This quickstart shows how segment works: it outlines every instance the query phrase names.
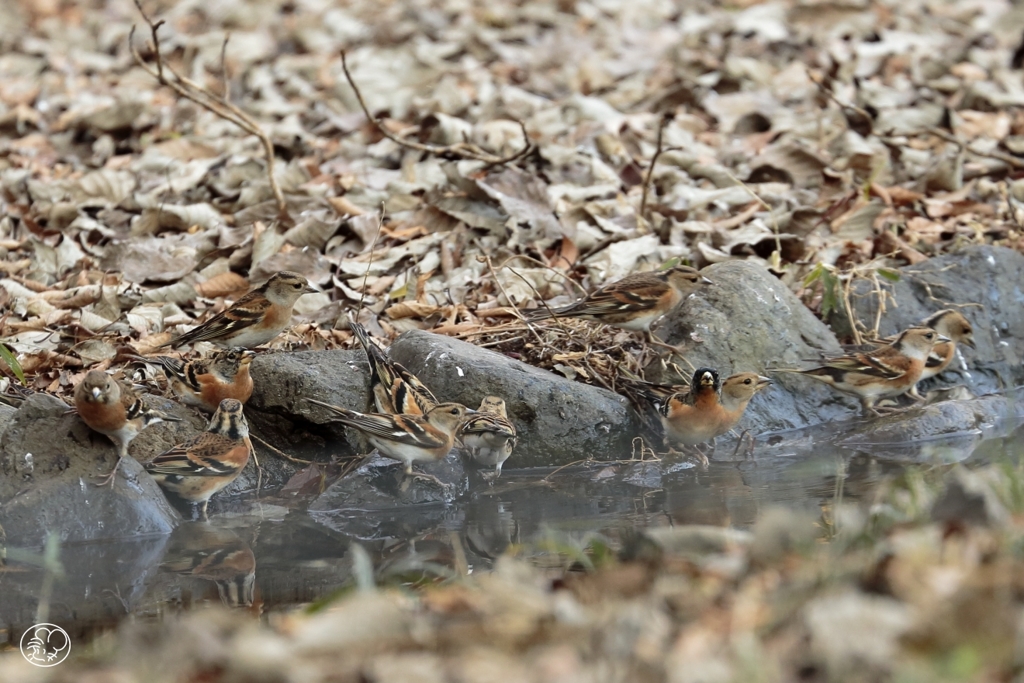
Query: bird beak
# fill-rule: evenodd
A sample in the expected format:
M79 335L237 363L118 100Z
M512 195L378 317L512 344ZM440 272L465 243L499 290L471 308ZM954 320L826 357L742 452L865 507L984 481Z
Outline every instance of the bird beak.
M479 414L479 411L472 409L467 408L466 413L468 415L474 415Z
M321 291L316 288L308 284L304 290L305 295L306 294L313 293L318 293Z
M94 399L98 399L99 398L101 393L101 389L99 387L95 387L91 389L91 393Z
M242 354L242 360L243 364L252 362L256 355L255 351L249 350L245 350Z
M967 338L969 339L965 339L962 343L966 346L970 347L972 349L976 349L976 345L974 340L971 338Z
M936 343L940 343L951 342L952 340L948 337L944 335L940 334L939 333L938 339L937 337Z
M765 376L758 376L757 386L756 384L757 389L761 389L768 386L772 383L771 379Z
M714 282L708 278L704 276L701 276L701 283L707 285L714 285Z

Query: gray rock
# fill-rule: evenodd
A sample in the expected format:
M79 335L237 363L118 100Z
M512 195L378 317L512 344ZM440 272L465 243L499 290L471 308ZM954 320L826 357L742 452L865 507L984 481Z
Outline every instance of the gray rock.
M0 435L2 435L7 425L13 417L16 412L16 409L6 404L0 404Z
M656 333L670 344L685 346L687 359L697 367L715 367L723 378L734 373L752 371L770 375L770 367L806 367L808 359L818 358L821 352L840 353L841 349L833 333L779 280L760 264L746 261L729 261L709 266L702 271L714 284L691 296L663 319ZM751 430L755 434L848 419L859 414L857 403L814 379L779 373L772 375L773 385L759 393L751 402L738 428ZM679 378L665 377L664 381L675 381Z
M1024 276L1024 255L1007 248L978 245L966 247L959 252L933 258L919 264L899 269L902 278L894 283L882 280L881 287L896 301L888 300L881 319L879 331L882 336L893 334L922 320L932 313L945 308L958 308L973 325L976 349L961 349L966 368L957 358L941 376L922 384L922 391L934 385L964 384L976 394L989 393L1024 383ZM871 325L877 314L879 302L871 283L859 280L853 288L852 305L857 319ZM850 334L844 314L833 322L840 334Z
M251 371L254 382L254 392L246 406L246 415L254 434L286 453L300 458L325 460L337 456L368 452L359 440L341 425L331 421L331 414L327 409L307 403L302 398L312 398L354 410L365 411L370 407L368 366L362 351L335 350L261 354L252 362ZM260 459L264 469L264 485L283 483L296 471L298 465L274 455ZM254 445L259 453L267 453L258 442Z
M942 435L975 432L980 435L981 427L1017 418L1014 403L1003 396L988 396L983 398L955 401L946 401L867 421L857 427L839 442L845 446L908 443Z
M67 405L47 394L35 394L27 399L10 421L0 440L0 520L11 546L39 546L49 532L55 532L65 542L120 538L138 535L169 533L180 520L157 485L134 458L126 458L113 488L91 485L91 479L108 471L116 462L116 448L103 436L90 431L78 417L67 413ZM149 450L140 435L132 444L131 453L136 456ZM156 425L145 431L161 429L166 425Z
M413 372L443 401L457 401L475 409L483 397L494 394L505 399L510 418L515 424L519 437L518 445L505 467L512 468L560 465L588 458L608 459L629 458L631 439L640 431L638 420L625 398L606 390L574 382L492 351L444 336L413 329L397 339L390 349L390 356Z

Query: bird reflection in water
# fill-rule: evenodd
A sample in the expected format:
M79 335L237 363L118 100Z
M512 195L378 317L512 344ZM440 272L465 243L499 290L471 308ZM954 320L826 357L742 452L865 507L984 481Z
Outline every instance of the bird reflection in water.
M203 522L184 523L173 532L161 565L162 571L188 577L214 582L221 603L229 607L257 608L255 575L256 561L251 547L237 534L229 529L213 527Z

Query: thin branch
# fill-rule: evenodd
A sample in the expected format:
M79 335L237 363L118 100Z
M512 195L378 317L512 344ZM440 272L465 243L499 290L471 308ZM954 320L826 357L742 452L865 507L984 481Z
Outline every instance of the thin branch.
M940 138L977 157L988 158L1003 162L1015 169L1020 169L1024 168L1024 160L1018 158L1012 155L1001 152L997 150L987 151L983 151L973 148L967 143L960 140L954 135L948 133L940 129L932 127L926 130L925 132Z
M374 238L370 246L369 261L364 276L362 284L362 290L360 294L359 308L362 310L366 292L366 285L369 273L372 267L374 253L375 247L381 231L386 214L386 201L381 201L381 211Z
M230 94L229 77L227 72L226 57L226 51L228 43L230 39L230 33L226 33L221 48L220 60L221 64L222 90L222 97L225 103L230 103Z
M522 158L531 152L533 148L524 123L516 119L523 136L524 148L506 157L496 156L485 151L473 143L462 142L444 146L428 145L407 140L392 133L370 112L359 89L354 80L347 65L346 53L343 49L340 54L344 74L357 99L361 109L369 122L385 137L402 147L438 156L454 156L466 159L484 162L487 166L506 165Z
M273 446L266 441L254 434L250 434L251 438L257 441L271 452L285 459L298 464L309 465L313 461L303 460L287 454Z
M172 89L176 94L206 109L215 115L234 124L247 133L258 138L263 148L269 184L277 205L279 218L284 223L291 224L292 220L288 213L286 201L274 175L274 165L275 161L273 144L268 135L257 122L227 99L227 91L223 97L216 96L203 86L177 72L164 61L160 49L158 32L164 21L155 22L144 12L140 0L134 0L136 7L149 27L151 35L151 47L155 67L146 62L134 45L135 25L132 26L129 36L129 48L137 64L160 83Z
M643 188L638 217L642 219L646 220L645 214L651 184L655 167L659 158L663 152L663 134L665 127L674 119L674 112L668 111L663 114L659 122L656 141L656 150L652 158L643 183Z

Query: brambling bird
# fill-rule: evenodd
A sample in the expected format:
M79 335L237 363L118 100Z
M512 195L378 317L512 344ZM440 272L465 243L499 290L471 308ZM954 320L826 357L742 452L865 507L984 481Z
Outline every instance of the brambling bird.
M949 341L936 343L932 348L924 367L919 382L930 378L942 373L950 364L955 356L958 343L974 349L973 328L969 321L958 311L951 309L944 309L933 314L924 320L920 325L933 329L941 335L948 337ZM918 393L916 385L907 394L920 401L925 399ZM879 340L879 344L890 344L896 340L894 336Z
M879 399L899 396L911 390L920 379L929 356L935 344L952 341L933 329L925 327L911 327L899 334L893 342L868 353L856 353L829 359L821 366L805 370L793 369L776 369L780 372L798 373L824 382L839 391L857 397L861 402L864 411L877 415L881 413L873 406Z
M177 418L148 408L129 386L117 382L103 371L92 369L74 389L74 403L76 411L89 428L106 436L118 447L118 460L111 472L100 480L99 485L113 484L115 476L123 458L127 456L129 443L146 427L164 421L181 421Z
M661 403L659 410L665 433L670 442L686 445L694 445L709 442L733 429L742 417L752 397L771 383L770 379L751 372L733 374L720 384L718 371L710 368L700 368L695 371L691 385L687 391L674 393Z
M376 344L371 341L364 327L353 320L350 327L366 353L371 371L371 389L376 408L380 413L408 415L423 415L439 402L429 389L417 378L400 364L387 357Z
M503 463L509 458L516 443L517 437L515 428L507 416L505 401L497 396L487 396L482 401L476 415L470 416L461 426L458 431L459 438L474 460L481 465L495 468L495 478L500 476Z
M301 296L307 293L317 292L302 275L288 271L280 271L271 277L265 284L241 297L225 310L171 341L156 347L161 348L168 346L175 348L184 344L208 340L223 347L235 347L252 348L269 342L290 325L294 305Z
M367 413L360 413L313 399L305 398L307 402L328 408L337 416L336 421L362 432L381 454L404 464L406 475L412 474L412 463L419 461L440 461L446 457L454 445L456 432L467 415L477 413L458 403L439 403L422 415Z
M594 321L632 331L643 331L650 342L656 343L649 329L653 323L676 306L685 298L703 286L713 283L695 269L687 266L675 266L664 271L635 273L599 288L578 302L554 310L539 309L530 313L527 319L532 322L555 317L575 317Z
M251 449L248 427L241 402L234 399L224 399L214 414L206 431L196 437L157 456L144 466L162 488L193 504L201 503L202 518L206 518L209 499L236 479L248 462Z
M150 358L134 357L141 361L160 365L175 395L184 403L210 413L215 412L224 398L235 399L243 404L247 402L254 389L249 367L256 354L252 351L237 347L227 350L214 352L207 359L199 359L186 362L176 358L161 356Z

